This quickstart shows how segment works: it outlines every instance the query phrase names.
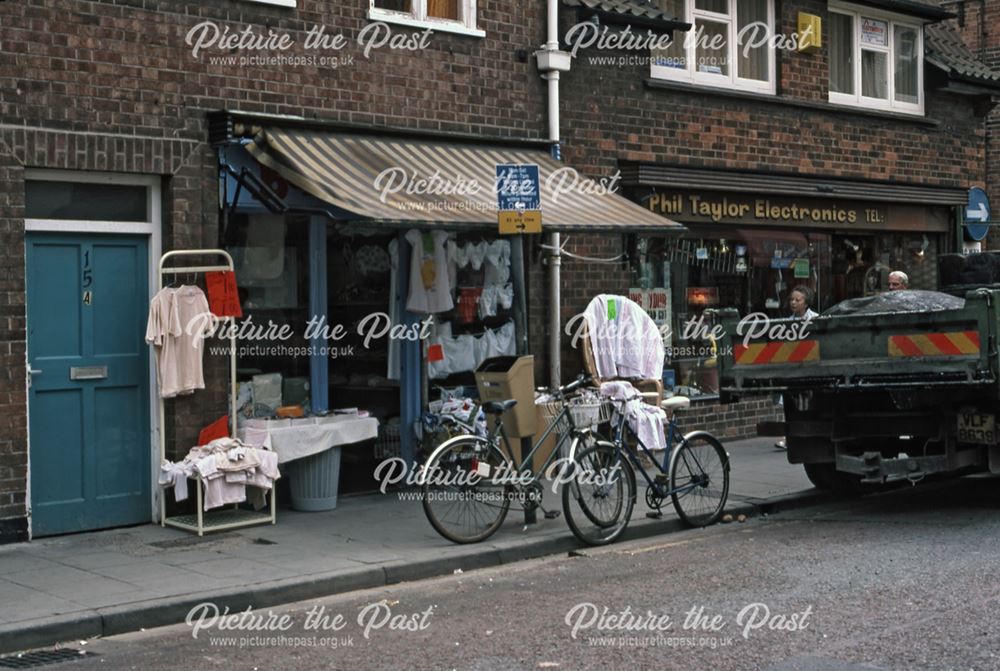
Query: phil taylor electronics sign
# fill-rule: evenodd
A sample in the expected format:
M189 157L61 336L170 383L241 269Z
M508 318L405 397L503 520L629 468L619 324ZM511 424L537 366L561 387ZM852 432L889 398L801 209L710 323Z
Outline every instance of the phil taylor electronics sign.
M699 193L657 190L645 201L650 210L688 223L730 223L748 226L785 226L842 230L883 230L942 232L949 230L949 212L947 207L924 207L905 204L833 199L794 198L725 193Z

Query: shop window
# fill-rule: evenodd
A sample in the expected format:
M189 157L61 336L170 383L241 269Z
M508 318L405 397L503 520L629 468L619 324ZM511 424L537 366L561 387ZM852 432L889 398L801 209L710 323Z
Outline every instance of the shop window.
M25 185L25 216L30 219L123 222L144 222L149 220L149 186L89 182L26 180Z
M774 19L774 0L665 0L659 4L660 8L692 24L693 28L687 33L675 33L673 43L667 48L655 51L652 55L651 77L681 81L702 85L770 93L775 91L775 58L772 43Z
M425 27L444 32L457 32L470 35L483 36L483 32L476 28L476 0L371 0L369 19L417 27Z
M922 28L918 25L907 24L892 16L864 11L853 11L845 7L837 7L829 13L830 46L829 100L833 103L916 114L923 114L922 84L923 64Z

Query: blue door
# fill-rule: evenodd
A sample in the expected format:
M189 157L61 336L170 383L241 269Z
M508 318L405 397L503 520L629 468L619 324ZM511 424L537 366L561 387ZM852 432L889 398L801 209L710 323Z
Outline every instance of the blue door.
M150 481L149 354L143 338L148 305L148 260L145 236L29 233L26 238L28 359L30 368L29 423L30 498L33 537L149 522L151 518Z

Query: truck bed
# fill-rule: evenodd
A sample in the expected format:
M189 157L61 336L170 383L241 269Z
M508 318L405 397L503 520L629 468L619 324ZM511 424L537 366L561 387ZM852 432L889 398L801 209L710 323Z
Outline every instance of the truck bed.
M787 328L801 323L793 319L771 320L769 334L757 335L746 320L741 321L735 310L721 311L717 317L724 331L719 354L720 391L724 400L755 392L773 392L807 388L817 390L888 389L899 387L983 386L994 384L997 378L996 346L997 308L1000 290L978 290L967 293L963 308L928 312L890 312L821 316L810 321L799 337L790 340L778 333L779 327Z

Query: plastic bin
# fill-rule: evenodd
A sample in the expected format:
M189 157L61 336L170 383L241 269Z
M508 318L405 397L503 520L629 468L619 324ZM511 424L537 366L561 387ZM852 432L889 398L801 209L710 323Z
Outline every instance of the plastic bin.
M534 436L536 428L536 410L534 402L534 367L533 356L518 357L506 356L487 359L477 369L475 376L481 401L501 401L509 399L517 399L517 405L503 415L504 429L508 437L517 438Z
M282 467L287 470L292 506L294 510L310 512L333 510L337 505L341 456L341 447L336 446L319 453L289 462Z

